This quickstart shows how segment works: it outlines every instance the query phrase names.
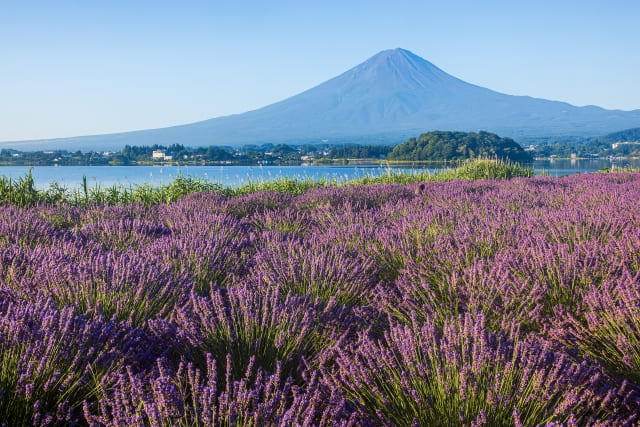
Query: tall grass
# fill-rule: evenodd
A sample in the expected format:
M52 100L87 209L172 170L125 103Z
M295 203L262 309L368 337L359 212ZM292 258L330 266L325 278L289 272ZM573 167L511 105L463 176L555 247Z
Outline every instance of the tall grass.
M408 184L420 182L434 182L460 180L466 180L471 181L487 179L509 179L517 177L532 177L534 174L534 170L531 166L494 159L477 159L462 163L452 169L444 170L433 173L428 171L415 173L395 172L391 169L387 169L387 173L374 176L368 176L350 181L349 184L361 185L384 184Z
M151 205L172 202L188 194L208 191L232 197L264 191L268 191L300 195L313 188L322 187L334 187L346 185L405 184L440 181L495 179L509 179L515 177L531 177L534 173L531 167L499 160L482 159L466 162L452 169L434 173L426 172L396 172L389 168L386 173L375 175L368 174L361 178L350 180L298 178L286 177L268 181L250 182L238 187L231 187L199 178L179 176L168 184L155 187L148 184L137 185L89 186L85 177L81 188L69 189L55 182L45 189L41 190L35 187L31 170L24 178L12 179L0 175L0 204L11 204L19 206L30 206L40 204L68 204L76 206L103 205L118 205L136 203Z
M4 176L0 177L0 203L7 204L12 204L22 206L32 205L42 201L43 194L35 188L31 169L28 174L24 177L13 180Z

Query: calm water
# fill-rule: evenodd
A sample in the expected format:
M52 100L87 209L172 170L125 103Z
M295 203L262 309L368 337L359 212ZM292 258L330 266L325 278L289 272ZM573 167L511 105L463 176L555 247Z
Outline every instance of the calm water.
M200 178L230 186L238 186L250 181L257 182L284 177L310 178L315 180L323 178L343 180L361 177L367 174L376 175L387 173L387 168L376 165L360 165L356 166L62 166L58 167L52 166L0 166L0 174L14 179L23 177L32 169L37 188L46 188L53 181L68 188L74 188L82 185L83 176L86 176L91 187L98 185L105 187L117 184L129 186L147 183L154 185L167 184L179 175ZM600 159L592 160L575 160L535 161L534 168L538 174L543 172L552 176L560 176L583 172L593 172L605 168L630 166L640 168L640 160L611 161ZM425 168L405 166L392 166L393 171L424 171ZM427 168L431 172L435 172L439 168Z
M317 180L324 178L342 181L367 175L379 175L387 172L387 168L376 165L360 165L356 166L58 166L34 166L0 166L0 175L16 179L25 176L31 167L36 187L45 189L53 181L68 188L80 187L85 176L90 187L97 185L108 187L115 184L128 186L148 183L155 186L169 183L178 176L188 176L221 183L228 186L237 186L252 182L260 182L285 177ZM391 167L395 171L424 171L425 169L405 167Z

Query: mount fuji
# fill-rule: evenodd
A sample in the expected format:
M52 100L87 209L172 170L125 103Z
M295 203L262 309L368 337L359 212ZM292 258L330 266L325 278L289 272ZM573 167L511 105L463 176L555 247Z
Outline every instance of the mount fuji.
M563 102L503 94L468 83L448 74L428 61L404 49L384 50L342 74L295 96L253 111L172 127L120 133L33 141L5 142L0 145L21 149L63 148L68 149L120 149L125 145L180 144L192 146L260 144L265 143L312 143L327 140L331 143L357 142L370 144L402 142L408 137L432 130L489 131L521 141L543 138L559 138L569 136L589 137L640 126L640 111L607 110L594 106L579 107Z

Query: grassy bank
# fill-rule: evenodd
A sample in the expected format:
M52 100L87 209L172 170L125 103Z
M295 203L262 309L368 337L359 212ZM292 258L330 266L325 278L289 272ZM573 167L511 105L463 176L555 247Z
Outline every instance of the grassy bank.
M514 163L492 160L475 160L446 171L435 173L424 172L414 173L396 172L389 168L386 174L365 176L354 180L346 181L323 179L319 180L291 178L282 178L271 181L249 182L239 187L230 187L217 183L196 178L180 176L168 184L156 187L147 184L131 186L117 185L106 187L98 185L90 186L85 179L82 188L70 189L53 182L47 189L41 190L36 187L31 173L16 180L0 176L0 204L11 204L21 206L28 206L40 204L68 204L81 206L94 204L105 205L115 205L140 202L148 205L171 202L189 194L207 191L219 193L228 197L239 196L261 191L272 191L297 195L302 194L312 188L321 187L334 187L348 185L399 184L441 181L493 179L509 179L515 177L533 177L533 168Z

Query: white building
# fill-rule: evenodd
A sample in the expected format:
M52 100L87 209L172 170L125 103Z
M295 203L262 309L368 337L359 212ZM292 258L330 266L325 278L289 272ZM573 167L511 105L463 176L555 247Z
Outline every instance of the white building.
M640 145L640 142L634 141L625 141L623 142L617 142L612 144L612 149L615 149L623 145Z

